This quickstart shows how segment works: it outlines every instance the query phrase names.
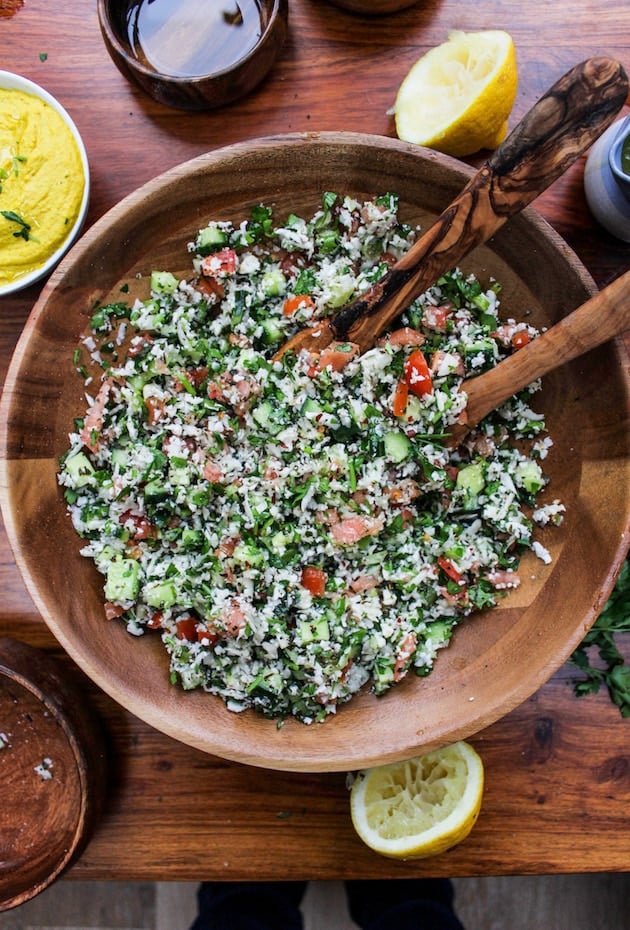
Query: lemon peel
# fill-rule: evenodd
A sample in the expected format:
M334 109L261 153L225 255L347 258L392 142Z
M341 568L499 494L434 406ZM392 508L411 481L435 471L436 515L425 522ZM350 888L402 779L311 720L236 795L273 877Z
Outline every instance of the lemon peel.
M430 753L407 760L364 770L358 773L351 787L350 804L353 825L360 838L375 851L391 858L424 858L444 852L464 840L470 833L478 817L482 801L484 782L484 767L481 759L471 745L463 740Z
M450 155L459 156L470 155L482 149L494 149L506 136L508 119L514 104L518 82L518 73L515 48L511 35L503 30L487 30L478 32L453 31L446 42L431 49L414 64L400 85L394 107L396 130L401 140L429 147Z

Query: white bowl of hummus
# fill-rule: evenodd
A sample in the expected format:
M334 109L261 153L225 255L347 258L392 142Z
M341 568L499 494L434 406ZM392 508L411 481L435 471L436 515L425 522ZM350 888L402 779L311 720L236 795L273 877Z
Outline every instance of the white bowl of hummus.
M50 273L80 233L87 210L89 198L89 169L86 151L77 127L67 112L51 94L27 78L5 71L0 71L0 297L34 284Z

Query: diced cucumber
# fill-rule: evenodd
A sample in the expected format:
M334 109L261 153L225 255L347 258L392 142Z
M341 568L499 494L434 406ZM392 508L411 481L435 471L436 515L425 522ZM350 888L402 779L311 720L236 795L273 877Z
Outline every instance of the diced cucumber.
M322 409L319 403L314 398L307 397L303 403L299 413L304 416L315 417L322 413Z
M482 353L491 357L494 357L496 350L496 346L493 340L489 338L483 338L462 347L466 356L473 356L479 353Z
M161 294L173 294L178 286L178 280L171 272L163 271L152 271L150 281L150 288L152 293Z
M176 487L186 487L190 484L191 478L191 474L187 467L182 467L172 466L169 470L169 475L168 475L170 484Z
M542 471L538 463L531 461L518 462L515 472L515 476L516 482L526 490L529 494L535 494L540 490L544 483Z
M438 620L428 624L426 634L425 633L427 641L436 644L446 643L451 638L453 630L452 624L447 621L442 621Z
M266 319L261 324L263 331L263 340L266 345L274 345L280 343L284 338L284 332L280 325L274 320L270 319Z
M112 466L124 467L127 464L129 456L127 449L120 447L116 447L112 449L111 456L111 462Z
M111 563L121 558L121 553L113 547L109 545L105 545L100 552L96 553L94 557L96 566L101 573L106 575Z
M94 469L87 457L83 452L79 452L66 459L65 464L65 470L72 479L75 487L81 487L89 483L94 473Z
M196 507L204 507L209 504L211 496L210 492L205 488L194 487L188 494L188 501L191 506Z
M144 487L144 495L146 503L157 503L166 499L169 495L169 491L165 486L163 480L159 479L155 479L148 482Z
M335 308L340 307L349 301L354 294L355 286L355 280L352 275L347 274L340 276L332 281L329 286L329 296L328 301L329 305Z
M411 444L408 438L401 431L390 431L383 437L385 455L397 464L407 458L411 450Z
M278 433L283 427L283 423L278 421L278 411L268 399L258 404L252 412L252 417L258 425L272 435Z
M104 590L106 599L113 603L135 600L139 592L140 566L136 560L130 559L120 559L110 563L107 572Z
M187 528L183 530L181 537L181 544L184 549L190 550L194 550L203 548L205 538L204 533L200 530L196 530L191 528Z
M236 563L242 566L259 566L264 560L264 556L263 552L253 545L241 542L235 548L233 554L233 558Z
M211 224L199 232L195 245L197 253L203 256L210 254L219 250L228 244L228 233L215 224Z
M270 297L283 295L285 293L287 284L285 276L280 269L271 269L264 273L261 280L261 286L265 295Z
M280 530L269 539L268 544L269 548L277 552L283 552L286 548L289 542L291 541L289 536Z
M170 607L175 603L177 596L176 588L173 582L167 581L153 582L144 586L144 599L148 605L160 609L166 609Z
M263 401L255 407L252 414L253 418L259 426L266 428L269 426L273 413L273 407L270 401Z
M324 617L314 621L300 621L298 624L298 634L302 643L306 644L312 642L330 640L330 632L328 622Z
M409 423L417 421L422 416L422 403L419 397L413 394L409 394L406 406L404 412L401 414L400 419L405 422Z
M283 687L283 681L281 676L277 670L268 669L258 675L247 687L247 692L251 694L259 690L273 694L281 694Z
M386 657L380 657L375 662L373 672L374 690L376 694L382 693L389 688L394 678L394 660Z
M476 496L482 491L485 485L485 479L482 463L472 463L459 470L456 481L456 486Z

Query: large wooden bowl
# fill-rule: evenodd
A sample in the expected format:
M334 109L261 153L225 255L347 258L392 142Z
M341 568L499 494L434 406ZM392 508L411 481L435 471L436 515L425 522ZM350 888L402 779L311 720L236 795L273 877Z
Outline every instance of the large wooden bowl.
M324 723L309 727L291 720L282 727L252 712L230 713L220 699L198 692L186 693L170 685L166 655L154 637L131 638L120 623L104 620L102 580L88 559L83 558L56 481L57 459L65 448L73 417L82 411L82 382L73 369L72 354L96 300L120 299L120 284L138 285L135 275L157 268L189 273L187 244L210 217L245 218L254 203L275 204L279 215L315 209L325 189L368 196L385 191L399 192L403 219L426 225L459 191L472 172L456 160L393 140L355 134L322 133L274 137L236 145L201 156L148 183L109 212L78 243L52 277L34 309L15 353L0 410L2 507L15 556L36 605L55 636L83 670L115 700L156 728L190 745L222 757L270 768L310 771L353 769L402 758L471 734L496 720L532 694L572 652L600 611L628 547L629 502L627 414L629 383L621 346L607 345L548 377L539 401L555 444L545 465L552 481L548 499L560 498L568 508L563 526L539 533L554 559L550 566L529 555L522 566L523 584L495 610L465 621L427 679L408 678L382 698L363 692ZM477 249L462 265L483 278L501 281L503 313L546 326L581 304L594 291L593 281L566 245L532 209L507 223L488 245Z

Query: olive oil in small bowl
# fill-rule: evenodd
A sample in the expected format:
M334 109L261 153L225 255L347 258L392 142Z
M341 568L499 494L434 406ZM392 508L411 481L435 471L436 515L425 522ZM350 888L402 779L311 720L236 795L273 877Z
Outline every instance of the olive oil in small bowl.
M285 41L288 16L288 0L186 0L98 0L99 19L104 40L110 54L120 71L161 103L184 109L206 109L224 105L250 92L268 73Z

